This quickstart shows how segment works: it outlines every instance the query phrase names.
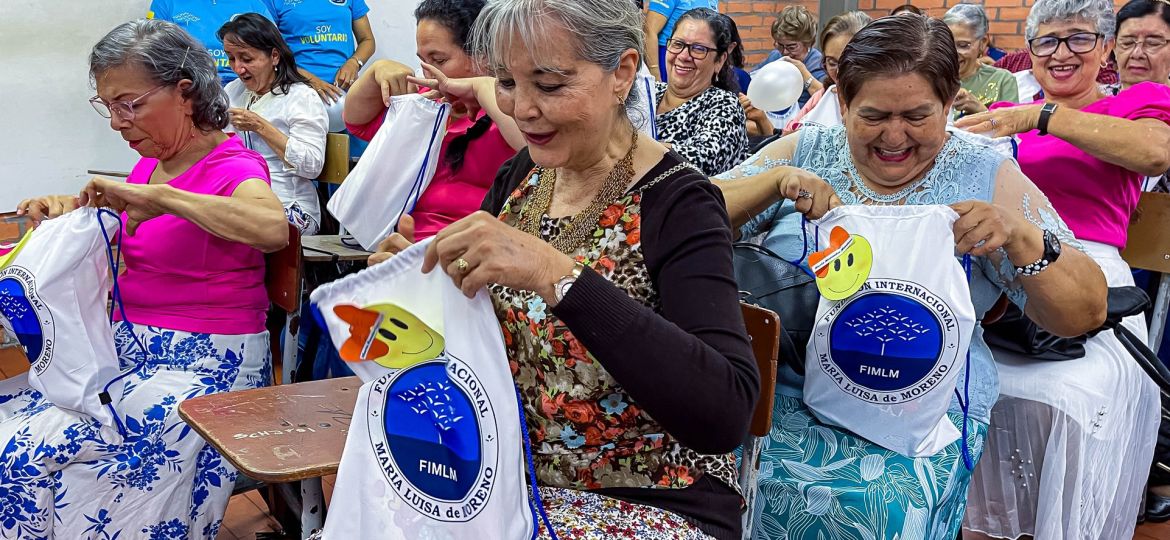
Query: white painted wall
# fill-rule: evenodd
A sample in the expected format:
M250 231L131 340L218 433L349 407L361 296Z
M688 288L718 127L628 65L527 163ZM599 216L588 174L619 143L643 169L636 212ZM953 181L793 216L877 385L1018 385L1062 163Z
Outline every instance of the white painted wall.
M87 169L130 170L138 157L86 102L94 93L87 76L87 55L94 42L119 23L144 16L150 0L0 0L0 99L0 195L0 212L11 210L21 199L44 194L77 193L88 179ZM414 22L412 13L419 0L367 0L380 56L405 61L414 61Z

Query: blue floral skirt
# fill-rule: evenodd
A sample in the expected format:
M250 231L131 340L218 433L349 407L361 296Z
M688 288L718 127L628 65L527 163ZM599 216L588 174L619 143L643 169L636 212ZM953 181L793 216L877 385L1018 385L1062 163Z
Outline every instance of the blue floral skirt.
M133 370L125 379L124 397L117 408L125 428L125 436L85 415L55 407L29 385L26 375L0 381L0 538L41 539L215 539L237 474L233 467L182 421L177 412L178 402L191 397L270 384L272 370L268 334L220 335L181 332L135 325L134 332L149 352L146 362L127 325L118 322L114 326L117 349L124 369Z
M910 458L871 443L843 430L819 422L799 399L777 393L773 413L773 430L763 441L757 501L752 510L752 539L819 540L869 540L898 538L902 540L954 540L962 522L972 472L967 469L962 458L961 440L955 442L930 458ZM972 460L978 461L987 432L987 424L969 419L968 439ZM955 426L961 426L962 415L947 414Z

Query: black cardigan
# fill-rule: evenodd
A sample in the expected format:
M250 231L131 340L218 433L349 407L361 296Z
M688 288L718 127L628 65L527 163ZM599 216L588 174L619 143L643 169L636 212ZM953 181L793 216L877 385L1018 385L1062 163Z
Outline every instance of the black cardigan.
M551 310L641 407L681 444L703 454L720 454L732 452L745 438L760 389L759 376L744 326L732 266L732 234L721 191L699 172L686 168L649 187L645 186L684 160L670 151L631 190L645 189L641 202L641 247L650 277L661 299L661 311L657 313L587 267L561 302ZM742 501L736 490L705 474L686 489L608 488L597 490L599 494L661 508L679 514L716 538L740 538ZM535 166L526 148L502 166L480 209L497 216L510 195Z

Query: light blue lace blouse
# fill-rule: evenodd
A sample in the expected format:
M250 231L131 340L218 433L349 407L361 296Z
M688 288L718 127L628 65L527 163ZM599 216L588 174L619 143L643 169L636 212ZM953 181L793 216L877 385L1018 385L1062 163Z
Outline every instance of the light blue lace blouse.
M969 200L991 201L996 184L997 171L1009 158L967 137L951 136L941 149L931 170L898 204L949 204ZM844 204L892 204L873 199L875 194L850 180L857 176L842 125L827 128L807 124L800 132L795 154L791 160L770 156L767 148L752 156L737 168L714 178L726 180L755 175L776 167L791 165L816 174L830 183ZM803 241L801 216L789 200L774 205L752 219L741 230L742 239L755 239L773 251L789 260L799 260L806 248ZM1003 292L1022 309L1027 297L1017 280L1013 266L1001 249L998 264L986 257L972 258L970 289L977 317L981 320ZM982 326L976 324L970 347L970 417L988 423L990 410L998 396L998 378L991 352L983 339ZM1038 226L1055 232L1064 243L1079 246L1068 228L1045 200L1042 208L1032 209L1029 195L1024 194L1022 203L1026 217ZM793 397L802 398L803 377L784 366L778 375L777 390ZM967 374L965 367L958 377L960 391ZM951 411L961 411L957 399L952 398ZM814 248L809 241L808 252Z

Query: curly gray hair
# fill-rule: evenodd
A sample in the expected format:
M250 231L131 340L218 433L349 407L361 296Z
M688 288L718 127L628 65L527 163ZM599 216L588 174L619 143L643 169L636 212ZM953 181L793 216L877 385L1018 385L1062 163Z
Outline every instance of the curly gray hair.
M228 125L228 102L211 56L200 42L175 24L166 21L142 19L123 23L112 30L95 44L89 57L89 72L91 83L95 85L98 78L108 70L127 65L141 66L159 85L176 85L184 78L194 83L185 90L184 97L193 100L193 121L196 127L205 131L222 129Z
M1039 25L1060 21L1082 20L1093 24L1098 32L1108 39L1114 38L1116 30L1116 17L1112 0L1038 0L1031 8L1025 24L1025 38L1030 40L1036 37Z
M980 39L987 35L989 28L989 20L982 6L975 4L969 4L965 3L956 5L949 9L943 16L943 22L949 26L956 25L962 25L972 30L975 35L975 39Z

